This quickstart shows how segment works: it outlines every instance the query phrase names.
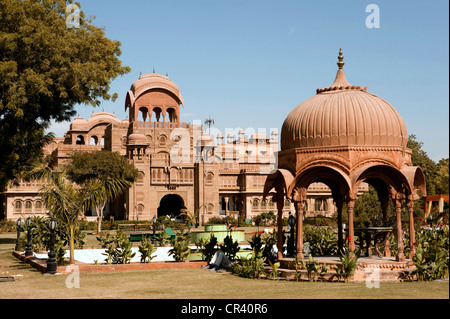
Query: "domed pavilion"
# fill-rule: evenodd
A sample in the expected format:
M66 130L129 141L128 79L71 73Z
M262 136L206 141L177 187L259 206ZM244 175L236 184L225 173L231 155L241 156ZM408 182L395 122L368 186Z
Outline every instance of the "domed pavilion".
M184 101L177 85L166 76L161 75L153 72L153 73L142 75L132 85L126 96L125 111L129 108L129 117L130 121L138 121L138 114L142 114L143 122L150 121L153 113L155 114L156 122L166 122L166 115L168 115L168 122L173 123L179 123L180 119L180 105L184 106Z
M298 105L285 119L281 132L281 149L278 154L278 170L266 178L264 195L275 189L274 201L278 209L278 257L282 258L282 231L281 210L286 197L294 203L296 214L296 245L299 258L303 258L303 227L302 222L308 186L315 182L322 182L330 188L337 208L338 224L338 247L342 250L344 243L344 233L342 220L343 206L347 205L349 250L355 250L353 212L359 185L364 182L374 187L378 194L383 212L384 226L393 226L398 245L397 261L405 261L401 220L401 209L403 204L408 208L411 254L415 253L414 242L413 201L419 198L417 190L426 195L424 174L421 169L411 164L411 150L407 148L407 130L403 119L393 106L383 99L367 91L366 87L349 84L344 75L342 49L338 57L338 70L332 86L316 90L316 95ZM396 225L388 225L386 216L389 200L393 201L396 214Z

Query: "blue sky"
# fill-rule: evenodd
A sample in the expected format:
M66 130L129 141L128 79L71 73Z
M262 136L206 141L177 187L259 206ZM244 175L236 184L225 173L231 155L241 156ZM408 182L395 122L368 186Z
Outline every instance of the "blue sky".
M104 101L100 109L82 105L76 108L81 117L89 118L93 111L113 112L122 120L128 116L124 109L125 94L141 72L167 74L178 85L185 101L185 107L181 113L181 122L203 121L209 117L214 119L216 128L224 132L226 128L280 129L285 118L298 104L315 95L315 89L330 86L336 74L338 49L343 48L346 77L351 84L366 86L368 91L386 100L395 107L405 121L409 134L415 134L418 140L424 142L423 148L433 160L449 157L449 1L426 1L349 0L343 1L236 1L209 0L159 1L79 0L82 9L88 16L95 15L94 25L105 27L107 37L121 42L123 64L131 67L131 72L112 81L110 90L119 94L117 102ZM380 28L367 28L366 19L371 13L365 10L369 4L379 5ZM56 123L51 130L61 137L68 128L68 123Z

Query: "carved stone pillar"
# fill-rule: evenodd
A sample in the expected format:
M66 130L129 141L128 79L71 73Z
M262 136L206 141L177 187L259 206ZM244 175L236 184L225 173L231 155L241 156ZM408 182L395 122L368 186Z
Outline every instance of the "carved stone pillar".
M225 216L228 216L229 214L229 197L225 197Z
M396 192L391 193L393 194L392 198L394 203L396 215L396 228L397 248L398 252L397 255L396 260L401 262L405 261L404 250L403 239L403 235L401 223L401 200L405 198L404 197L402 193Z
M343 248L344 242L343 237L343 230L342 215L343 201L339 199L336 200L337 214L338 234L338 250L341 252L343 252Z
M413 211L414 201L411 195L410 197L409 195L407 204L409 217L409 230L410 236L409 240L410 250L408 258L411 259L415 254L416 250L416 246L414 245L415 241L415 233L414 224Z
M355 249L354 227L353 217L354 213L353 211L355 202L355 199L351 199L347 202L348 214L348 236L350 237L349 244L349 251L354 251Z
M294 207L296 212L296 220L297 224L296 235L296 245L297 257L302 260L304 259L303 248L303 216L304 212L303 211L305 202L307 199L307 189L305 188L295 189L293 196Z
M302 260L304 259L303 248L303 216L304 202L302 201L295 201L294 203L296 214L297 229L296 238L296 249L297 257Z
M383 227L388 227L387 213L389 202L389 197L387 196L383 197L380 197L380 201L382 210L383 222ZM384 246L384 251L383 253L384 257L390 257L391 255L390 246L389 237L385 239Z
M283 258L283 225L282 218L284 203L284 196L278 192L275 199L274 197L274 201L276 201L278 214L277 219L277 227L278 225L277 234L277 248L278 252L277 253L277 257L278 259Z

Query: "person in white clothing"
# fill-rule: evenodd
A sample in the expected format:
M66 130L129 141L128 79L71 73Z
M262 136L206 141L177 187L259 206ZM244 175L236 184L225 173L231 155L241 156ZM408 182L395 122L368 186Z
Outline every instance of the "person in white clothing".
M212 271L216 271L220 269L221 267L223 268L227 268L230 266L231 262L223 252L219 250L219 251L216 252L211 260L208 265L202 268L209 269Z

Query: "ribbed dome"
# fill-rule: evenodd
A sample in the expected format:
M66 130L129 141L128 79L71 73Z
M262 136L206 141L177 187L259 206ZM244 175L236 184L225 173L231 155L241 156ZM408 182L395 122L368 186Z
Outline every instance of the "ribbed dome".
M148 90L153 89L162 89L166 90L170 92L176 96L180 104L184 105L184 102L179 90L178 86L166 76L161 75L156 73L152 73L148 74L142 75L133 83L130 89L130 93L132 93L133 101L137 99L140 95Z
M302 148L336 146L394 146L405 147L407 140L407 132L405 123L397 111L389 103L373 94L366 92L366 87L353 86L347 82L343 69L342 52L340 52L338 64L339 68L333 85L324 89L317 89L317 95L305 101L299 105L287 116L282 127L281 136L281 150L296 148Z
M145 135L137 133L133 133L128 136L128 145L148 145Z
M113 113L105 112L95 112L97 113L93 113L91 116L87 121L88 123L96 121L109 122L120 122L120 121Z
M80 116L79 116L70 124L86 124L87 122L88 121L84 119Z

